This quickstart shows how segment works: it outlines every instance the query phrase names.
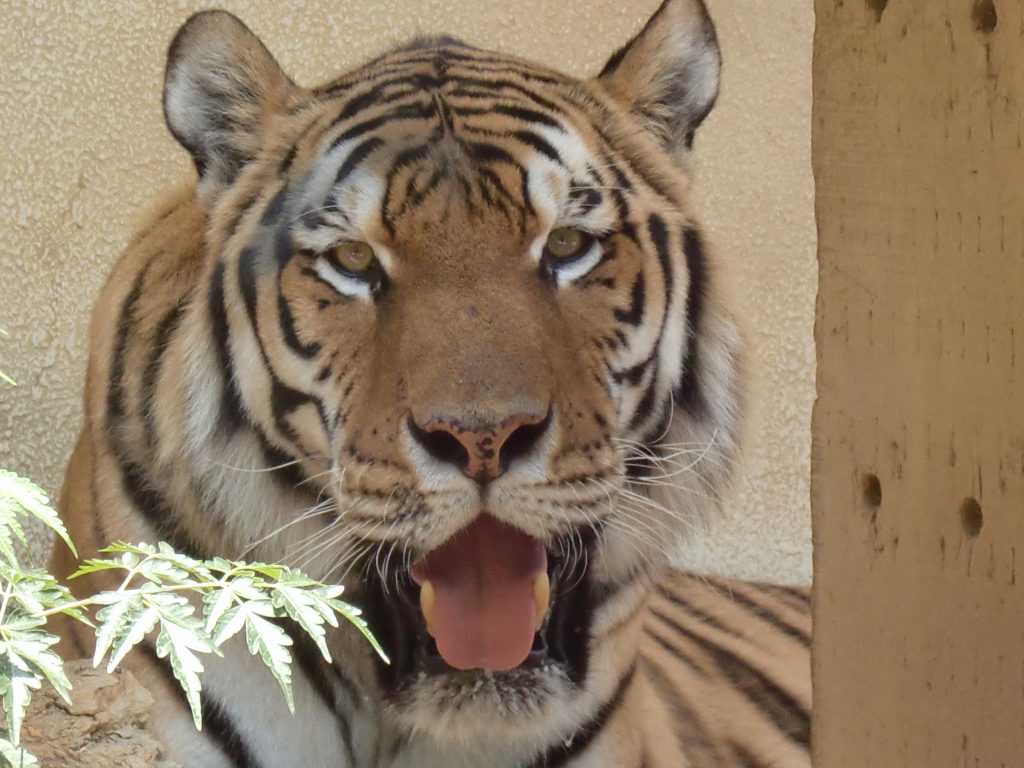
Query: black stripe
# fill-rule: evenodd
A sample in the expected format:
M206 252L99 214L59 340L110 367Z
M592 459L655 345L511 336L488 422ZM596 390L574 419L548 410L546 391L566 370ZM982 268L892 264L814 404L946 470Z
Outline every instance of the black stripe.
M353 766L357 763L352 738L351 725L348 718L329 683L329 679L336 680L349 698L350 706L360 700L353 684L346 678L342 677L337 668L328 666L315 644L303 630L292 621L286 619L284 628L293 641L293 655L302 672L324 706L333 713L348 757L348 765Z
M572 179L569 194L568 196L573 205L577 207L580 214L585 215L601 204L603 197L601 193L595 188L587 186L587 182Z
M551 85L561 86L566 84L566 78L549 75L531 67L528 63L495 56L469 45L459 42L456 48L446 46L444 50L433 50L434 57L426 61L434 63L439 61L446 65L454 64L458 74L464 71L503 74L511 73L524 79ZM457 74L444 80L460 80L461 76Z
M475 142L467 145L467 148L474 160L484 163L503 163L519 167L518 163L508 151L501 147L490 143L480 142Z
M335 185L339 185L356 169L377 149L384 145L385 142L380 137L374 137L361 143L350 152L342 163L337 172L335 179Z
M667 320L673 297L675 277L671 258L667 228L663 219L655 213L648 218L648 233L654 246L663 273L665 298L665 317L662 324L662 331Z
M291 456L272 444L262 429L254 426L253 430L256 436L265 462L273 480L287 490L292 491L298 490L308 479L300 464Z
M613 583L594 584L591 590L591 604L594 611L600 610L606 603L616 598L628 588L635 586L638 581L647 577L647 571L642 568L637 568L629 573L623 578ZM596 420L601 427L607 426L604 418L595 413Z
M412 174L406 184L405 199L401 207L399 215L422 204L437 188L445 175L444 171L440 166L432 170L431 174L425 182L420 183L420 173Z
M224 239L224 242L229 242L235 235L243 219L259 199L265 191L265 187L263 183L257 183L255 187L242 204L234 212L231 218L231 224L226 230L228 234ZM263 182L265 179L257 179L257 182Z
M616 207L617 214L621 229L620 233L626 236L635 242L639 242L633 227L628 221L630 213L630 208L626 201L625 194L633 191L633 185L620 167L608 155L603 155L604 167L610 170L614 176L613 185L608 185L603 177L592 167L591 172L598 176L602 186L609 186L613 201Z
M799 609L805 611L809 610L809 596L806 591L797 588L780 585L764 585L762 587L789 597L794 601Z
M292 412L309 403L315 407L324 429L329 432L328 423L323 405L317 398L292 388L280 380L272 366L259 332L258 315L258 295L256 263L260 260L259 254L250 248L243 250L239 256L238 277L244 302L254 336L267 374L271 384L271 407L275 425L281 435L301 449L302 445L300 436L288 421L287 416Z
M806 748L810 740L810 713L792 696L780 687L764 673L737 655L692 631L655 609L650 613L680 635L699 645L713 660L723 674L739 692L745 696L755 708L760 709L787 737Z
M734 753L737 764L737 768L773 768L779 764L771 758L767 758L769 762L767 762L760 756L756 755L751 752L743 745L731 741L729 744Z
M452 108L435 89L432 95L432 99L435 113L440 118L443 130L446 135L454 137L456 130Z
M461 116L482 115L489 116L495 114L500 114L529 123L536 123L555 128L562 128L562 124L557 120L538 110L512 104L494 104L489 106L473 107L461 106L455 111Z
M807 647L811 647L812 639L810 633L783 618L766 606L755 601L733 588L723 587L728 593L728 598L733 602L741 606L762 620L770 624L784 633Z
M665 408L658 408L655 401L657 397L658 375L657 358L659 346L669 319L675 281L669 246L668 231L663 219L656 214L650 214L647 222L648 234L655 249L664 279L665 304L658 339L647 360L620 375L633 386L638 385L648 365L653 362L655 367L648 386L636 407L628 425L628 430L637 430L656 410L660 414Z
M627 691L635 676L636 667L634 666L624 675L611 698L603 705L594 717L580 727L570 739L558 743L547 752L530 763L530 768L556 768L567 765L570 761L584 753L604 729L622 704Z
M156 444L157 439L154 408L157 385L165 354L169 346L171 337L180 325L187 300L181 299L157 326L150 348L150 354L145 365L142 378L142 412L147 445L152 449Z
M225 266L223 261L218 261L214 269L209 286L208 309L211 332L217 357L219 371L223 379L218 428L230 434L235 432L245 424L247 420L240 393L234 378L233 363L230 351L229 330L225 301L224 284Z
M276 223L284 210L287 197L287 186L281 188L269 202L261 215L260 224L263 226L268 226Z
M649 418L654 410L655 400L657 392L658 382L658 367L655 362L654 370L650 383L636 407L632 418L627 428L631 431L635 430Z
M535 71L516 66L514 62L495 59L473 59L454 56L446 52L444 57L449 60L446 64L455 62L455 73L443 79L445 83L457 82L470 75L487 77L496 75L505 76L511 75L532 83L536 83L558 87L564 87L568 82L564 79L547 76Z
M625 382L633 386L637 386L643 379L654 359L656 352L656 347L655 351L647 358L635 366L622 371L617 371L613 372L613 378L620 383Z
M369 93L375 92L378 97L390 88L410 85L409 63L416 61L416 57L406 59L402 58L389 64L382 64L389 54L382 54L357 70L351 71L314 90L317 94L340 100L345 105L357 100L359 104L347 116L351 115L367 106L366 98ZM357 93L353 92L358 86L365 89ZM420 63L427 63L420 57ZM419 90L410 86L409 90Z
M283 176L287 174L290 169L299 150L299 142L316 123L310 123L302 132L298 138L290 147L278 166L278 175Z
M698 377L700 364L698 339L702 329L705 310L708 276L707 263L702 240L700 233L695 229L688 227L683 232L683 247L689 274L689 284L687 294L687 348L683 363L682 377L675 393L676 399L691 416L699 418L706 414L707 406L705 396Z
M729 765L723 759L714 737L709 735L701 721L675 689L657 665L648 661L643 661L641 670L655 689L664 706L670 709L678 747L694 764L712 766ZM669 653L676 654L675 649L660 638L656 638ZM700 763L696 762L696 758L701 758Z
M503 202L503 207L506 203L509 208L514 209L518 207L514 194L505 185L501 177L491 168L478 168L479 175L482 180L487 182L501 197Z
M131 504L155 531L158 539L168 542L176 551L191 555L196 551L196 542L162 493L152 487L144 466L126 457L127 451L114 440L113 451L119 466L122 487Z
M473 92L474 87L482 90L486 98L493 98L496 91L509 90L520 94L530 103L538 105L557 115L563 115L567 114L560 106L522 85L506 79L500 78L489 79L468 77L459 77L457 80L458 86L451 91L451 95L458 96L478 97L481 95ZM566 99L565 94L559 95Z
M679 648L669 642L666 638L659 634L649 626L645 626L644 629L645 634L676 660L689 668L696 674L705 678L707 677L707 671L702 668L694 659L688 656Z
M304 343L298 336L295 326L294 316L288 303L283 294L281 285L279 280L277 298L279 323L286 346L297 355L308 360L313 358L321 351L321 345L316 342Z
M523 143L544 155L557 164L564 166L562 159L558 152L545 140L530 131L515 131L512 135L515 139Z
M401 211L393 209L391 199L394 192L394 183L396 178L404 169L428 156L431 150L431 139L439 138L439 132L435 131L433 135L425 143L405 149L396 156L386 178L386 183L381 210L382 223L391 234L395 234L395 220Z
M328 151L336 149L347 141L352 140L392 122L411 119L424 120L434 116L433 102L425 102L420 99L412 103L400 105L394 109L355 124L341 133L331 142ZM402 97L419 96L419 92L414 90L395 96L391 101ZM336 183L345 176L339 171ZM384 142L376 136L372 141ZM375 146L367 150L367 154L377 148Z
M132 504L154 529L160 538L167 541L179 551L187 552L190 539L163 496L150 485L145 468L137 462L130 447L125 445L121 436L121 423L127 413L124 401L125 387L125 359L134 329L136 306L141 297L144 283L152 262L139 272L131 290L123 303L119 317L108 385L106 433L120 471L122 487Z
M661 405L661 412L657 420L652 423L642 438L641 441L647 445L650 450L657 451L660 456L661 454L660 446L656 444L665 437L673 414L672 402L671 398L667 398Z
M757 585L760 590L772 595L781 602L791 608L795 611L803 614L807 614L811 613L810 594L799 589L778 585L774 585L761 583Z
M640 325L642 321L644 312L645 292L645 280L642 272L637 274L637 276L633 284L631 292L631 300L629 309L625 311L619 308L615 308L614 315L617 321L636 327Z
M215 701L208 690L204 690L201 699L201 708L204 733L217 743L226 758L237 768L260 768L261 764L254 756L235 727L228 714L219 702ZM189 705L181 685L175 677L168 660L159 658L149 642L142 642L137 647L151 662L157 669L184 708L188 711Z
M670 591L663 586L659 586L657 590L661 596L697 620L701 624L712 628L733 638L739 638L740 634L730 627L726 626L715 617L698 608L688 601Z
M107 421L108 433L112 434L117 430L119 425L115 423L123 418L125 414L124 396L125 392L125 360L130 339L134 329L136 305L141 297L144 281L150 265L147 265L136 277L135 281L121 308L115 335L115 342L108 382L107 405Z
M390 72L383 71L378 74L379 81L375 82L366 90L358 94L351 94L345 102L344 106L328 127L329 130L369 108L376 105L384 105L419 92L417 88L410 86L408 72L405 68L398 67ZM386 93L389 89L398 86L396 93ZM331 94L329 89L324 93Z

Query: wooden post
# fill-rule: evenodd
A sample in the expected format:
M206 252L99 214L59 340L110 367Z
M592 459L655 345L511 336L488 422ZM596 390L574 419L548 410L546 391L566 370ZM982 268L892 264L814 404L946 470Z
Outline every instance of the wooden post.
M818 399L814 414L813 497L815 576L815 765L896 768L1018 768L1024 765L1024 121L1024 5L1018 0L818 0L814 72L814 161L820 241L820 290L817 309Z

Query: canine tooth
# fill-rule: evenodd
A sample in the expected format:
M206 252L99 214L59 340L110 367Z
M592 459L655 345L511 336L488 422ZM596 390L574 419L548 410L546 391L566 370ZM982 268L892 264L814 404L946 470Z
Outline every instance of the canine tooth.
M430 581L427 580L422 583L420 591L420 607L426 623L428 632L432 635L432 622L436 596L435 589Z
M550 598L550 580L546 572L542 572L534 581L533 588L536 606L535 625L538 630L541 626L548 609Z

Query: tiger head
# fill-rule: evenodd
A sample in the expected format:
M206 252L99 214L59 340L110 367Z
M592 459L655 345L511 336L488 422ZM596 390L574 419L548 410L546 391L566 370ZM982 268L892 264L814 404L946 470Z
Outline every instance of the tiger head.
M617 631L685 532L697 524L726 481L738 431L738 336L691 209L688 160L695 131L716 101L720 61L715 32L701 0L668 0L595 79L582 80L446 38L418 40L316 89L293 84L253 33L226 12L199 13L182 28L171 47L164 96L167 124L199 168L198 196L207 214L209 345L196 345L188 381L193 450L212 450L224 429L249 431L291 493L306 499L298 513L253 497L224 523L236 543L354 587L392 661L377 671L383 701L397 719L421 730L467 734L550 729L573 700L600 701L621 667Z

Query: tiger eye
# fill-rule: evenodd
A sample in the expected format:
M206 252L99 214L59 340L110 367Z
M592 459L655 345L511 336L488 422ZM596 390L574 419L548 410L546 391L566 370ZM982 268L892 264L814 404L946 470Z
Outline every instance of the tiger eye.
M358 274L367 271L373 264L376 257L372 248L368 243L358 241L350 241L341 244L335 248L334 254L341 267L349 272Z
M577 229L566 227L562 227L554 230L549 234L546 245L546 250L553 258L563 260L572 258L578 255L586 243L587 239L583 232Z

